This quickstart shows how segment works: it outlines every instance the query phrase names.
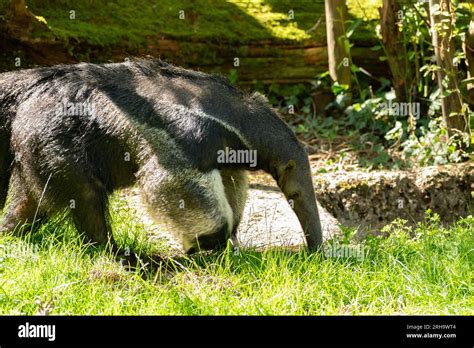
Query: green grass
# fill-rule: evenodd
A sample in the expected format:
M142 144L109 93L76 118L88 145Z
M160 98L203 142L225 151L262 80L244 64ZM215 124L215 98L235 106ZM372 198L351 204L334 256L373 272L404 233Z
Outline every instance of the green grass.
M98 0L100 1L30 0L28 4L30 9L35 15L43 17L56 36L97 45L112 45L123 44L125 40L130 44L145 44L150 39L162 35L179 38L206 40L218 40L222 42L247 42L251 40L279 39L300 41L311 37L303 32L312 26L317 19L310 18L308 13L322 14L324 10L324 2L305 1L303 6L283 6L280 12L273 10L271 5L262 0L241 1L205 0L197 2L169 0L154 1L150 0L132 1L120 0L110 1ZM293 21L288 21L288 12L291 9L297 10ZM5 7L7 0L0 0L0 9ZM184 18L180 19L180 11L184 11ZM74 11L74 19L71 19L71 11Z
M292 252L283 250L241 251L237 254L229 249L220 254L214 253L181 259L175 263L174 271L125 270L106 247L85 247L70 224L58 218L44 225L33 235L22 238L7 236L0 237L0 314L104 315L219 315L248 315L387 314L474 314L473 272L474 262L474 217L465 218L446 228L442 227L436 217L431 216L423 223L412 229L399 221L387 227L385 232L390 232L389 238L373 237L356 246L349 235L331 242L335 246L351 245L363 251L363 258L326 258L323 253ZM152 243L144 236L143 227L132 219L124 205L115 205L113 214L115 222L115 234L121 246L143 255L148 255L165 252L163 245Z
M104 46L139 46L152 42L160 36L166 36L187 41L197 40L206 42L233 43L247 43L253 40L278 40L298 42L310 38L325 42L325 26L323 21L317 30L308 33L304 32L312 27L320 17L324 17L324 0L308 0L299 1L283 0L202 0L195 2L184 0L162 0L158 2L150 0L131 1L121 0L108 1L102 0L93 1L85 0L70 1L66 0L28 0L28 7L38 17L44 19L55 36L67 40L73 40L83 43ZM9 0L0 0L0 14L5 7ZM355 36L363 39L369 34L357 32ZM289 18L289 10L293 11L294 19ZM184 11L184 19L180 19L180 10ZM74 19L71 19L71 11L74 11ZM36 33L42 36L50 33Z

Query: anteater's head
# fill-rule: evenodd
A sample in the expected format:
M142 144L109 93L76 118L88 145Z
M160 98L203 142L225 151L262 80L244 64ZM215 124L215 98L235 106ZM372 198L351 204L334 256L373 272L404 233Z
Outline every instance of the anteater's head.
M262 95L255 93L250 98L248 102L253 123L247 128L247 132L252 134L258 145L259 161L259 169L263 169L272 175L294 210L303 228L308 246L312 250L318 249L322 243L322 233L312 180L308 156L304 146L300 143L292 130Z
M319 220L319 215L313 186L308 158L304 152L299 154L295 154L294 158L279 164L276 169L277 175L277 181L278 185L284 194L299 220L303 229L308 247L312 250L318 249L322 243L322 237L321 224Z
M316 250L322 245L322 231L312 181L311 171L307 154L302 145L298 143L286 158L282 159L275 164L275 168L273 174L280 188L285 195L290 205L293 209L299 220L303 229L309 249Z

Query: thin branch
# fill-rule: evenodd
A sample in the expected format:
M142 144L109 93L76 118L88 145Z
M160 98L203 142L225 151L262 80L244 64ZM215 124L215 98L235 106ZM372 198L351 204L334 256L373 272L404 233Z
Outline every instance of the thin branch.
M323 16L321 16L318 20L314 26L309 29L305 31L305 33L309 33L316 30L320 24L322 20Z

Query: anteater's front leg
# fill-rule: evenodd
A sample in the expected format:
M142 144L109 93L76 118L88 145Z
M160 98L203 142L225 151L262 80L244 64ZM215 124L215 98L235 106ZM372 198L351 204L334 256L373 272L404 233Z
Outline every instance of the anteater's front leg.
M243 213L247 197L248 181L248 175L247 171L243 170L226 169L222 169L221 173L227 199L232 209L233 215L233 223L231 237L235 238L239 224L242 218Z
M149 168L143 172L140 181L146 201L153 215L168 222L173 231L182 244L185 251L191 253L201 249L208 250L225 246L227 241L230 237L234 224L234 218L232 208L228 201L220 171L216 169L208 172L203 172L197 169L189 168L166 169L157 167L153 169Z

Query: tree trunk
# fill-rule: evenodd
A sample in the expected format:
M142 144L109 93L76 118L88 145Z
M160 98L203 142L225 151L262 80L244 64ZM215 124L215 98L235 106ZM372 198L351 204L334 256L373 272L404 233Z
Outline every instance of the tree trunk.
M9 33L12 37L21 38L26 38L31 28L31 25L34 17L26 7L26 0L10 0L10 3L5 14L7 19L7 24Z
M410 67L407 63L407 54L406 49L402 41L403 40L402 35L398 27L397 21L400 9L397 0L383 0L383 7L379 9L381 21L381 31L389 65L392 76L392 82L398 102L404 102L411 101L410 89L410 85L409 81L412 79L412 75Z
M13 14L17 16L22 17L29 16L30 14L27 8L26 0L11 0L9 6L9 11Z
M350 71L351 60L348 40L346 39L344 19L348 10L347 9L344 0L325 0L326 25L327 33L328 59L330 76L336 82L342 85L351 85L351 69Z
M438 77L438 83L442 97L442 110L444 122L450 136L462 132L469 134L469 127L467 110L463 109L457 78L458 73L457 68L453 63L454 54L455 54L454 40L452 36L452 29L455 25L454 10L451 5L450 0L429 0L430 7L432 42L434 47L436 62L440 69L437 73Z
M11 24L14 24L15 26L22 27L23 30L27 31L29 24L33 19L34 17L30 11L27 8L26 0L11 0L8 7L6 11L6 16Z
M6 27L8 32L11 37L20 39L21 40L28 40L28 33L34 29L44 30L48 30L46 23L41 22L28 10L26 0L10 0L9 5L5 12L5 17L7 21Z
M470 25L466 33L466 37L464 45L464 49L466 57L466 62L468 70L467 71L467 76L469 79L474 78L474 20L471 20ZM474 105L474 83L469 83L466 87L466 94L465 99L469 104Z

